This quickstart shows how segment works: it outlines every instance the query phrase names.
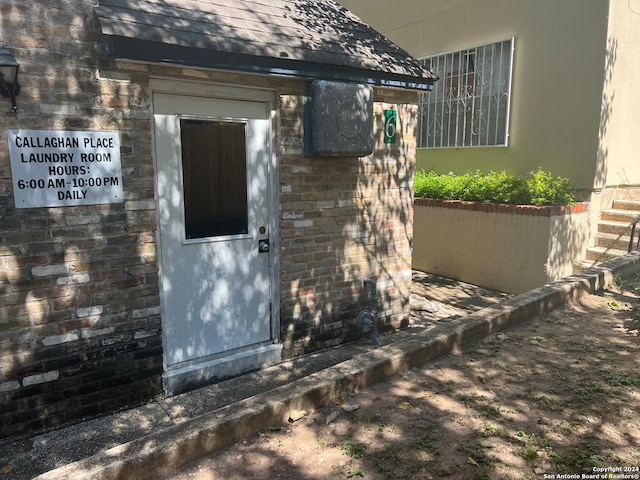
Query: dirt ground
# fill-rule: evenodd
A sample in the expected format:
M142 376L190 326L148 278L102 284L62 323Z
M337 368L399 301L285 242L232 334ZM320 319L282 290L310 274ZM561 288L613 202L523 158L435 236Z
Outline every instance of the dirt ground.
M588 295L576 304L562 308L518 327L490 337L467 351L429 363L305 415L300 420L284 425L273 425L254 436L188 466L167 478L208 480L223 479L431 479L640 478L640 298L640 277L617 281L615 287L599 295Z

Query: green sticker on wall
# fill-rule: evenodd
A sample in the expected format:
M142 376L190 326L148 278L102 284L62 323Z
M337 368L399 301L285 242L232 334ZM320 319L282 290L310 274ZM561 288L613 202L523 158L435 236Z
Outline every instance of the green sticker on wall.
M384 113L385 117L384 130L384 144L394 144L396 140L396 130L397 110L385 110Z

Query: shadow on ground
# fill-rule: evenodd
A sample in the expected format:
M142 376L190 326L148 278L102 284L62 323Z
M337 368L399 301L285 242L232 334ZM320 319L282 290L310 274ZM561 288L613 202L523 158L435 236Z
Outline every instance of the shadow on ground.
M270 478L319 480L328 478L411 479L452 478L474 480L488 479L589 478L609 478L603 472L620 472L634 478L640 468L640 380L638 375L640 302L638 298L639 278L634 277L596 295L586 295L579 301L500 333L491 335L464 352L447 356L348 395L289 424L271 426L244 441L199 460L166 478L205 480L265 479Z
M372 347L368 339L364 338L360 341L298 358L279 365L170 398L157 398L146 405L85 421L59 429L25 438L9 439L0 444L0 467L11 466L11 480L32 478L37 475L160 430L179 424L238 401L283 385L371 351ZM416 332L427 330L508 298L507 294L431 274L415 271L413 275L413 287L411 317L408 328L380 336L379 342L382 347Z

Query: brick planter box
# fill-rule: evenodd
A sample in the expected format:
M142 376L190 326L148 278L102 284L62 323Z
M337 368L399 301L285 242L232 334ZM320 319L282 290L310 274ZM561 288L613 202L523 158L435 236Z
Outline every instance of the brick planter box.
M417 198L414 203L414 223L413 268L510 293L518 294L571 274L575 262L581 258L587 246L589 234L588 202L574 205L542 207L523 205L510 205Z

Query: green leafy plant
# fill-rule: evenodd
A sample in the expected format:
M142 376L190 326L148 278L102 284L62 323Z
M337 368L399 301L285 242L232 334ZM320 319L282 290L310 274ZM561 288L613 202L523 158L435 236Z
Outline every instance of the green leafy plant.
M442 175L432 171L420 170L416 172L414 180L414 188L415 196L421 198L435 198L449 200L458 200L493 203L533 205L541 206L546 205L569 205L575 203L575 190L569 179L561 177L556 177L540 169L525 176L508 175L505 171L484 173L479 171L466 173L461 175Z
M349 439L344 439L340 445L342 453L353 458L362 458L363 454L366 449L365 445L353 442Z
M356 467L352 467L348 474L347 473L347 478L360 477L364 477L365 475L364 471L360 468Z

